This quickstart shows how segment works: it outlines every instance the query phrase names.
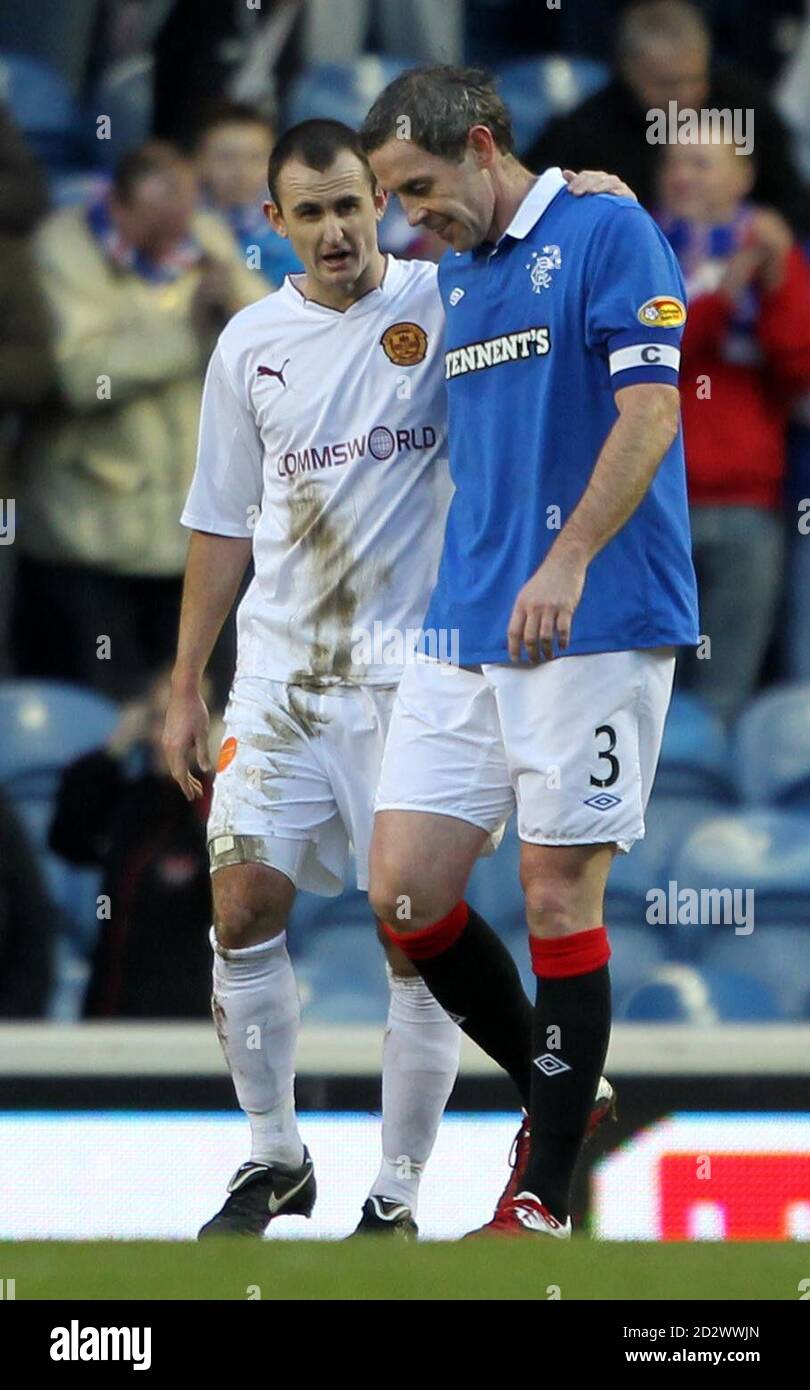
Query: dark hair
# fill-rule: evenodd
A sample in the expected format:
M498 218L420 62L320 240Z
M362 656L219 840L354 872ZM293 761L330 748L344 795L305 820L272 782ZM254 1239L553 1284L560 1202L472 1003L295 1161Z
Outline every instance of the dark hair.
M120 203L127 203L131 200L139 184L145 179L154 174L174 172L180 167L186 166L187 160L180 150L168 142L153 140L145 143L126 153L116 164L112 184L113 190Z
M221 101L207 108L203 115L194 137L194 148L199 149L208 134L213 130L226 125L261 126L274 137L276 128L273 118L258 108L245 103Z
M514 141L509 111L497 91L493 77L483 69L442 65L407 70L391 82L374 102L362 125L360 135L363 147L368 154L401 132L400 122L405 116L409 123L407 138L429 153L450 160L462 160L470 129L476 125L487 126L498 148L504 154L514 154Z
M294 159L319 172L324 172L330 167L338 154L346 150L354 154L366 170L372 189L377 185L357 132L347 125L333 119L311 119L293 126L280 137L273 150L269 160L267 181L272 200L279 206L278 189L279 175L285 164Z

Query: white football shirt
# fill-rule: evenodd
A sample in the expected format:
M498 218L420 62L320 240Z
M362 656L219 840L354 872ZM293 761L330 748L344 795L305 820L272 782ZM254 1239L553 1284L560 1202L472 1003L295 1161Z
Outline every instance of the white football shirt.
M225 536L252 537L255 576L238 610L237 673L317 688L338 682L395 684L401 673L407 634L420 629L437 571L451 489L447 461L443 341L444 315L437 287L437 266L427 262L400 261L389 255L382 284L342 312L305 299L297 285L303 277L287 277L280 289L238 313L225 328L210 361L204 388L196 469L181 520L187 528Z

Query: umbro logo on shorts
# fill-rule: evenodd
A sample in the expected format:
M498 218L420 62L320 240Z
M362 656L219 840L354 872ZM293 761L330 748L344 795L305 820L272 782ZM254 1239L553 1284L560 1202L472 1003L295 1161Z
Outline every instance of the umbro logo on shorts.
M570 1066L549 1052L533 1059L533 1064L539 1068L546 1076L552 1076L567 1071L572 1070Z
M622 798L614 796L608 793L602 792L582 802L586 805L600 811L605 811L620 803Z

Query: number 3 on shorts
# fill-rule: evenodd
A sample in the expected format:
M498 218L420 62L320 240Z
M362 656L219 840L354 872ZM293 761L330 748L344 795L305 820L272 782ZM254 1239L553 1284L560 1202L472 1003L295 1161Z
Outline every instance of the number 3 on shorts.
M618 780L620 773L619 759L613 753L616 743L616 730L610 725L606 724L596 727L594 737L606 736L608 740L606 748L598 750L599 761L606 760L610 770L608 777L600 778L590 775L590 785L602 788L610 787Z

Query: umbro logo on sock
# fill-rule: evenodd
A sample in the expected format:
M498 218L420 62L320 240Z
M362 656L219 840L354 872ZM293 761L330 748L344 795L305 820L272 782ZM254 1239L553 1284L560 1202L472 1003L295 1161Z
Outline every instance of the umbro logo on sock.
M533 1064L539 1068L545 1076L552 1076L567 1071L572 1070L570 1066L549 1052L533 1059Z
M449 1018L456 1024L460 1026L465 1022L465 1016L459 1015L446 1010Z

